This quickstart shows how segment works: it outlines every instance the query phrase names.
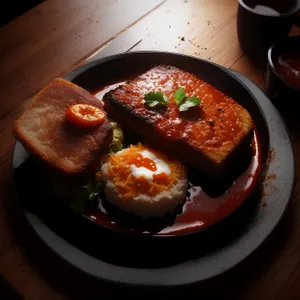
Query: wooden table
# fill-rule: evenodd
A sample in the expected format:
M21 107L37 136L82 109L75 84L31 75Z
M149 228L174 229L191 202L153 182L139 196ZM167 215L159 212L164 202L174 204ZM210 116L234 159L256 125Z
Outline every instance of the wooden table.
M48 0L0 29L0 89L1 95L0 124L1 139L0 154L0 275L0 293L6 291L7 298L12 299L10 288L22 298L29 299L93 299L97 298L108 299L124 296L150 298L161 296L178 299L186 298L217 299L300 299L300 197L299 162L297 158L297 181L292 203L279 226L257 251L242 263L222 276L194 286L163 290L118 287L93 280L60 260L35 236L25 221L13 193L10 168L12 148L14 143L12 132L13 122L25 109L31 97L53 78L63 75L87 60L96 58L104 53L112 54L129 50L165 50L187 54L207 59L240 72L254 81L260 86L264 86L264 69L257 69L241 51L237 38L236 27L237 0L231 0L193 0L154 0L150 1L126 0L91 0L87 1L73 0ZM300 155L300 145L298 116L294 117L284 115L290 129L296 158ZM294 30L294 34L300 33Z

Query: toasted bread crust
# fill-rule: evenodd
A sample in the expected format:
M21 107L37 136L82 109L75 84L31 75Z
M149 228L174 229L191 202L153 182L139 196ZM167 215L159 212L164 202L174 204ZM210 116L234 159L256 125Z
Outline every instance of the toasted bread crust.
M40 92L36 95L31 105L16 122L14 128L14 133L17 139L22 143L25 148L47 165L66 174L73 175L92 169L98 160L101 152L106 152L112 139L112 127L107 119L100 126L87 129L79 128L67 122L64 116L66 109L73 104L82 103L87 103L102 108L101 102L87 91L63 79L57 78L51 82Z
M103 99L106 109L111 116L125 126L143 136L151 144L170 154L174 154L186 164L196 168L214 177L218 177L233 159L231 157L243 151L244 147L249 146L253 132L253 122L248 112L232 99L193 75L174 67L166 66L158 66L127 83L106 94ZM188 97L194 96L201 98L201 105L185 113L180 113L174 99L174 94L178 88L183 86ZM168 97L169 101L167 108L152 108L143 103L144 94L152 91L161 91Z

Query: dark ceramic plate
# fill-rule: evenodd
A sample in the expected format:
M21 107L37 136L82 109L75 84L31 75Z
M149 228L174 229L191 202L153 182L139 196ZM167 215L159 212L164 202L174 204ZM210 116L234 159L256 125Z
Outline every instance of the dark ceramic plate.
M140 52L136 53L132 52L103 59L84 66L67 75L67 79L98 95L103 94L110 89L107 85L115 88L116 84L130 79L154 66L162 64L173 65L197 75L237 101L250 112L256 127L252 148L248 146L248 151L243 153L243 157L235 160L235 164L231 166L230 171L217 182L209 180L198 172L189 169L188 175L190 184L184 203L179 207L175 213L164 218L154 218L146 221L117 210L106 200L104 194L100 195L99 206L96 200L88 207L78 209L81 215L102 227L120 233L144 238L161 237L176 237L201 231L216 225L223 227L220 221L227 220L236 212L246 200L255 201L259 192L257 183L264 168L268 153L269 145L269 134L264 115L259 105L253 96L244 85L236 80L228 71L224 70L213 64L203 60L196 60L197 64L190 62L194 60L187 56L155 52L147 53ZM37 164L34 159L30 159L22 168L24 173L36 170L34 176L40 191L35 191L35 195L31 195L31 183L25 181L22 177L23 192L28 187L26 194L30 195L31 200L26 202L38 215L56 219L60 206L64 204L68 198L77 199L75 195L69 196L59 184L49 176L47 171ZM143 142L142 138L134 136L132 132L124 131L124 135L128 145L132 143ZM46 189L48 197L45 196L42 202L34 196ZM75 190L74 183L67 190ZM53 199L57 200L55 205ZM62 201L57 201L60 197ZM76 194L80 192L76 190Z
M270 134L270 146L273 150L266 172L266 177L271 179L267 182L258 183L250 198L223 222L218 222L218 226L212 226L207 230L191 235L181 235L179 239L160 238L141 240L128 235L111 234L119 231L110 231L104 226L97 225L88 218L83 218L67 210L56 210L51 205L45 208L40 204L47 187L43 185L40 191L26 188L35 185L40 169L20 144L16 143L13 155L13 171L17 193L24 207L27 219L37 233L54 252L81 270L95 277L116 282L145 285L174 285L191 283L212 277L230 268L242 260L258 247L277 224L283 213L291 196L294 182L294 160L289 138L284 125L278 113L266 97L252 82L240 75L208 62L190 57L168 53L144 52L119 55L95 62L76 70L70 74L66 78L92 91L98 90L100 80L104 86L123 79L131 75L130 69L141 70L155 64L171 64L196 74L241 103L251 113L257 128L257 135L264 160L267 156L268 144L268 130ZM189 241L193 247L183 247ZM178 248L181 251L171 251Z
M101 205L98 210L85 213L86 217L104 227L124 233L142 235L149 237L171 237L198 232L220 223L238 209L253 193L265 165L269 147L269 134L263 111L253 96L243 84L238 81L228 72L209 62L202 60L195 60L190 57L176 54L153 52L133 52L124 54L108 57L83 66L66 76L67 79L94 93L102 94L108 90L107 85L115 86L118 82L122 82L144 72L154 66L163 64L175 66L192 73L198 76L237 101L250 112L256 126L255 142L252 151L249 146L249 153L245 154L242 159L237 159L235 166L231 167L231 174L227 173L218 183L208 180L198 172L189 169L189 177L190 187L184 205L174 214L163 219L154 219L146 222L117 211L102 198ZM125 132L125 138L132 133ZM135 138L135 143L142 140Z

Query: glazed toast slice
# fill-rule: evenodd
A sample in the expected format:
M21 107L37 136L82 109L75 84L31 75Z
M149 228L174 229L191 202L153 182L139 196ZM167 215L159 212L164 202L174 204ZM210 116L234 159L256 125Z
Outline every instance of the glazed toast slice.
M113 90L104 95L105 108L112 117L131 130L143 136L149 143L171 155L177 156L182 162L203 172L211 177L218 178L223 174L225 169L244 152L245 148L249 148L253 134L254 125L250 114L239 104L229 97L194 75L175 67L162 65L154 68ZM197 97L201 100L201 104L194 107L185 112L180 112L174 98L174 94L179 87L183 87L187 97ZM166 107L149 107L144 100L145 93L161 91L169 100Z
M25 148L42 161L49 166L60 171L65 174L77 174L93 168L101 153L107 151L112 139L112 127L107 119L99 126L88 128L81 128L68 122L65 117L65 112L71 105L78 104L90 104L102 108L102 103L95 97L87 91L76 85L60 78L57 78L52 81L42 90L35 96L31 105L15 123L14 132L16 139L20 141Z

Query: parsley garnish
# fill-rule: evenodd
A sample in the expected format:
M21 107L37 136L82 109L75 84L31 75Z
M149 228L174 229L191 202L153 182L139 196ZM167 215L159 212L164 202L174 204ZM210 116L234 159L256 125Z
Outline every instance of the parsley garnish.
M122 150L123 148L123 144L112 144L109 149L111 152L116 153Z
M99 183L92 183L90 180L87 185L82 187L86 189L89 195L88 197L90 201L94 200L99 193L102 189L103 188L102 184L98 182Z
M187 98L184 103L179 106L179 110L182 111L186 111L190 108L200 104L200 99L196 97L189 97L191 98Z
M186 111L190 108L200 104L201 102L199 98L197 97L186 97L184 90L181 86L180 88L178 88L174 95L174 98L178 107L179 107L179 111Z
M178 88L174 95L175 100L177 105L179 105L184 101L185 97L185 93L183 88L181 87L179 88Z
M150 92L146 94L145 94L144 98L145 102L148 106L153 107L162 105L164 106L168 104L168 98L161 92Z

